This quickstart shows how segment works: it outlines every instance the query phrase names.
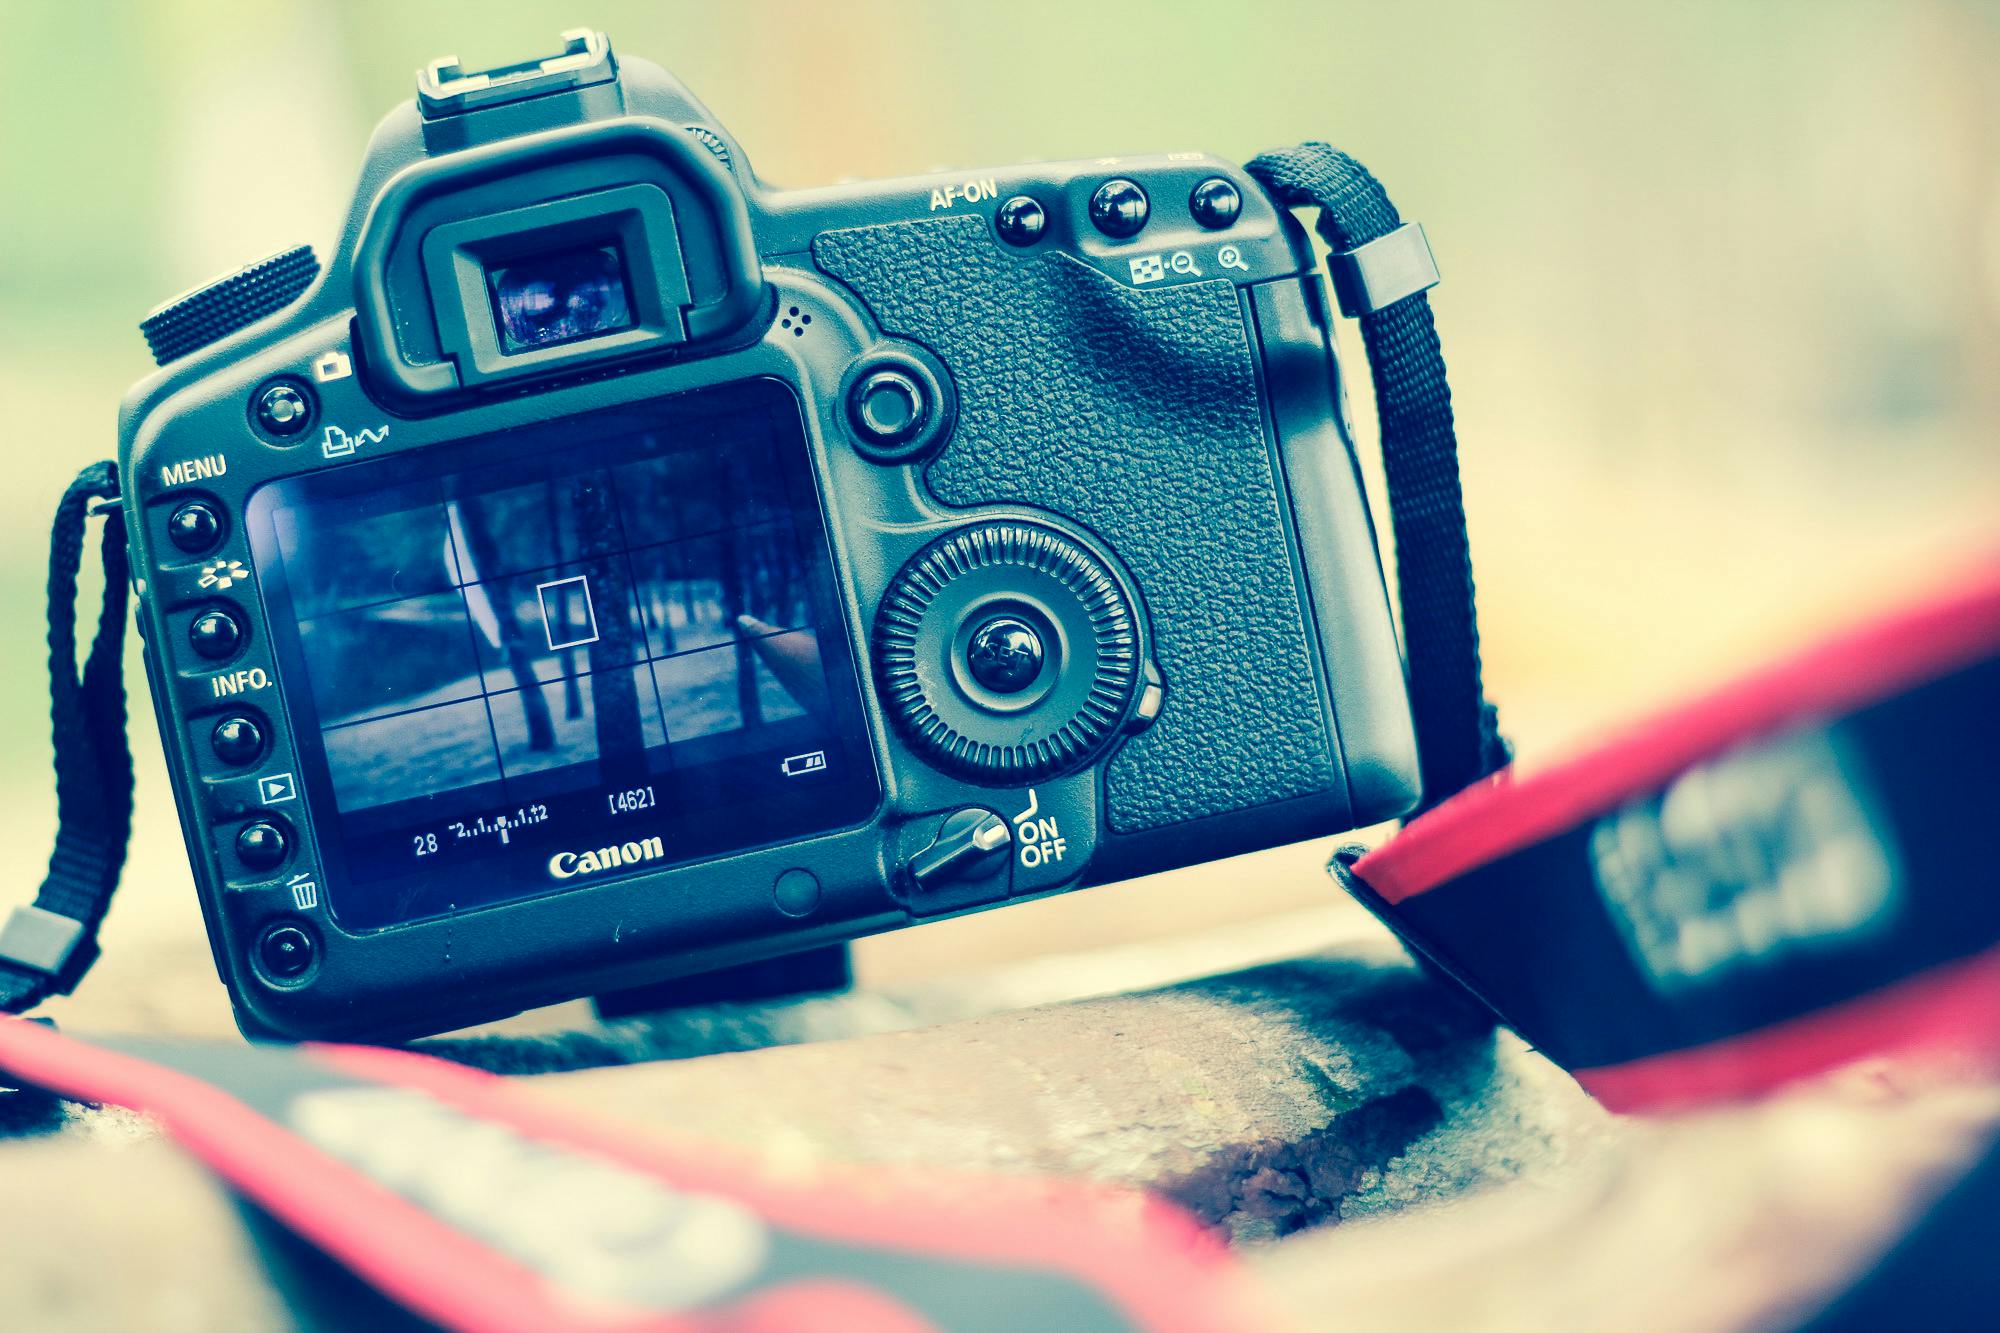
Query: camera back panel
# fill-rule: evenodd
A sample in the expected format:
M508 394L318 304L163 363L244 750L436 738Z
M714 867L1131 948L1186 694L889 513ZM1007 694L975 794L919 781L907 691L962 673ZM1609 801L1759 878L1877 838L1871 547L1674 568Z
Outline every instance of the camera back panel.
M403 1036L1390 818L1414 801L1417 770L1399 657L1342 409L1325 307L1306 238L1240 171L1198 153L1107 159L794 191L766 188L705 110L662 70L629 60L602 78L463 113L406 105L378 131L342 247L320 280L279 312L176 360L127 399L121 450L154 696L216 959L247 1031L296 1036Z

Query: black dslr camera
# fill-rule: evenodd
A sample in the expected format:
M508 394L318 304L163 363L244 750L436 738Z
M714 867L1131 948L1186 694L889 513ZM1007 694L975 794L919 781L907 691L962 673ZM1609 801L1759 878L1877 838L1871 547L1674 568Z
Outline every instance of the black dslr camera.
M1197 152L1111 158L791 191L763 186L733 139L672 75L577 32L558 56L478 73L439 61L374 135L342 238L323 275L309 249L276 256L162 307L144 326L163 368L123 404L120 459L152 690L215 958L247 1033L403 1037L810 948L897 926L1351 828L1403 814L1418 796L1417 756L1401 661L1344 414L1322 285L1305 232L1241 170Z

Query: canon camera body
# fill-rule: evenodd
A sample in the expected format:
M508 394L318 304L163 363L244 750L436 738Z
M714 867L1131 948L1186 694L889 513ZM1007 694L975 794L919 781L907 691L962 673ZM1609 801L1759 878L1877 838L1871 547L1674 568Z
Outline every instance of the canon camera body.
M1404 813L1419 783L1404 675L1343 409L1323 288L1304 232L1239 169L1199 153L1106 158L786 192L760 184L736 142L672 76L579 32L556 57L476 74L439 61L373 136L352 211L324 273L305 249L275 257L162 307L144 326L162 365L123 405L120 461L153 697L215 959L247 1033L285 1036L406 1037L1145 872L1353 828Z

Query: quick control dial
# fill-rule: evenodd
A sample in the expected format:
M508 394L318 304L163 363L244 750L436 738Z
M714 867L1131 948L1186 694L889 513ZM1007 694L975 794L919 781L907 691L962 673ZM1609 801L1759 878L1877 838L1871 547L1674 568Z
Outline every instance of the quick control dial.
M920 550L894 579L878 611L874 637L876 672L892 715L919 756L946 772L987 785L1020 784L1081 767L1095 757L1124 724L1143 675L1134 602L1106 562L1071 536L1028 522L986 522L949 533Z

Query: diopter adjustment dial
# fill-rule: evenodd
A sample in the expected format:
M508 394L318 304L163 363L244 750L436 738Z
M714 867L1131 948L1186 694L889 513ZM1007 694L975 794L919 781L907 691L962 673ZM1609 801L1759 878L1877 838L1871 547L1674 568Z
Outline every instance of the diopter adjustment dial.
M320 267L311 246L299 246L272 256L168 301L142 320L140 328L158 365L164 366L221 339L286 307L305 291L317 276Z
M894 578L878 610L873 637L876 676L889 711L919 757L946 772L984 785L1019 785L1080 768L1095 758L1123 726L1144 677L1134 600L1104 561L1077 540L1050 527L1023 521L984 522L943 535L919 551Z

